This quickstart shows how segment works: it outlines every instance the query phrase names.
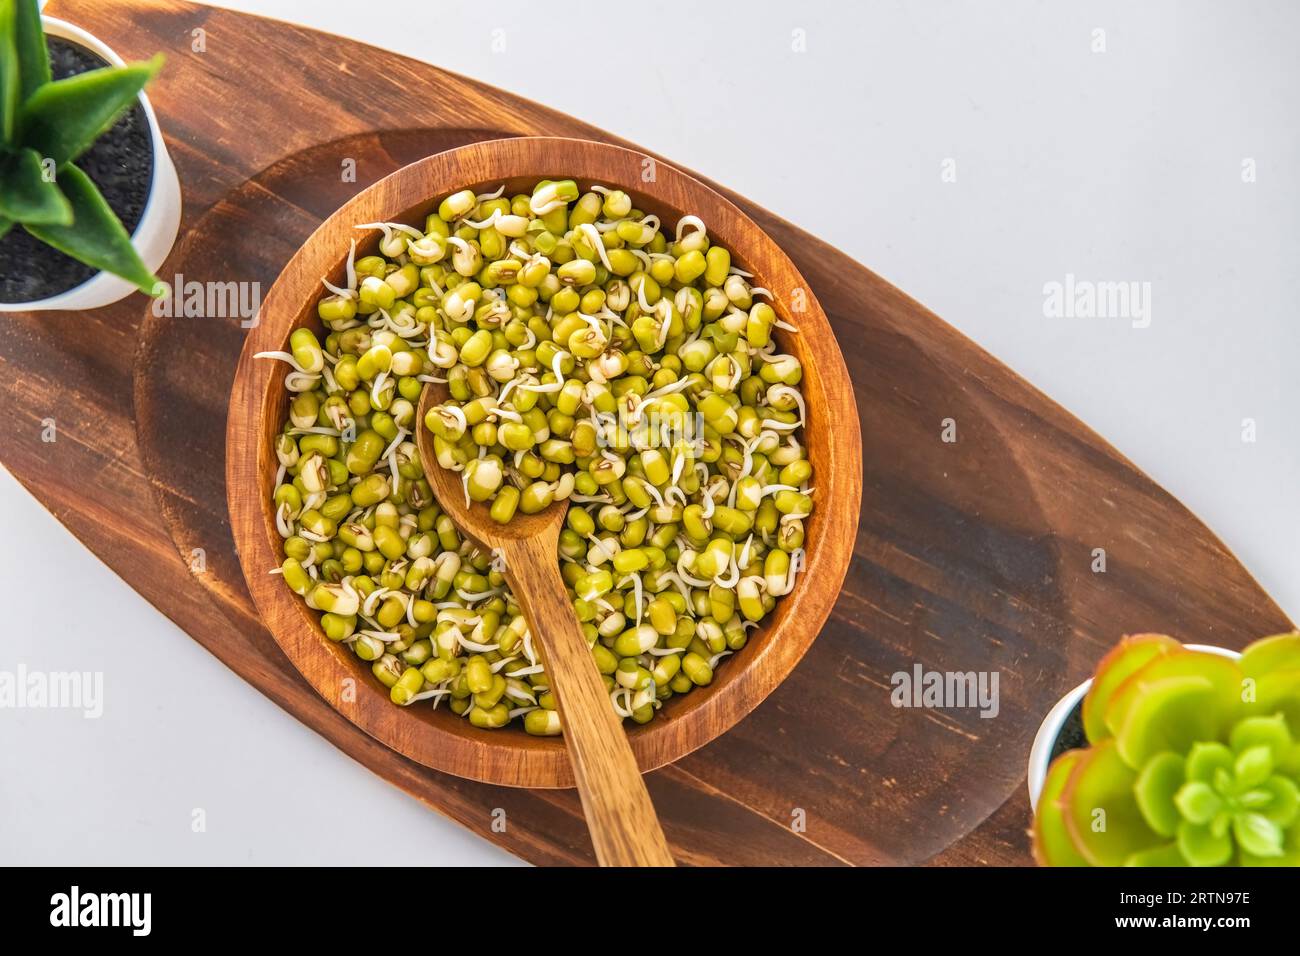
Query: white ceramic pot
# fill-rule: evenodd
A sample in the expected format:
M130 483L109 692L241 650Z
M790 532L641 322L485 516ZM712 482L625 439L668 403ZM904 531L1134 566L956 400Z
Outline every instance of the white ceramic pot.
M180 184L159 128L156 116L146 95L141 93L139 99L148 123L153 154L153 175L143 214L132 236L132 241L145 266L155 272L173 247L178 231L182 208ZM79 285L57 295L31 302L0 303L0 312L51 310L87 310L111 304L135 291L134 285L119 277L101 272ZM43 17L44 30L48 35L60 37L83 46L113 65L123 65L122 59L103 42L75 25L50 17Z
M1049 712L1040 726L1032 745L1028 763L1028 788L1031 807L1035 810L1049 768L1051 753L1064 724L1069 715L1085 696L1092 683L1090 678L1067 693ZM1214 646L1187 644L1186 649L1205 652L1235 659L1241 657L1240 652Z

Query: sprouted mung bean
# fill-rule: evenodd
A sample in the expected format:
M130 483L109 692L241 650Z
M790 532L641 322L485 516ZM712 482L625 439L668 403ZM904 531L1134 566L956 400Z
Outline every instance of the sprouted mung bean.
M418 228L398 223L363 224L382 233L377 255L347 257L346 280L317 303L326 341L304 327L291 334L289 351L260 354L288 362L289 414L276 443L275 521L283 542L285 583L320 612L323 632L368 662L396 704L443 703L478 727L500 728L520 717L527 733L559 734L557 706L525 619L506 584L499 558L463 538L435 501L412 435L427 426L440 466L461 472L466 500L485 502L497 522L569 501L557 558L613 707L620 716L645 724L666 699L711 683L716 668L791 589L804 561L804 520L812 509L812 468L800 439L805 413L799 359L777 351L773 330L798 331L778 318L767 290L754 286L694 215L680 218L672 235L620 190L541 180L529 194L455 192ZM445 383L450 399L415 422L420 391L430 382Z

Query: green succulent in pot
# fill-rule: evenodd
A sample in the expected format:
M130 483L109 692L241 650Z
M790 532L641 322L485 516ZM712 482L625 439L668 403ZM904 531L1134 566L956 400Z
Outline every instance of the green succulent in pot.
M146 63L98 69L53 81L37 0L0 0L0 238L19 226L40 241L92 267L121 277L152 295L157 281L138 255L125 228L92 181L75 163L133 102L163 63L160 56Z
M1064 752L1051 764L1040 796L1032 833L1034 856L1044 866L1300 866L1300 632L1260 639L1235 659L1187 648L1170 636L1147 634L1127 637L1101 661L1083 704L1083 725L1090 747Z

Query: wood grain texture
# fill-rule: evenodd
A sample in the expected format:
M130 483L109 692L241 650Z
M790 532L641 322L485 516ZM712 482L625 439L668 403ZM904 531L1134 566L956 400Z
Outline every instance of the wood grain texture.
M712 744L645 778L676 857L682 864L1027 864L1025 758L1040 719L1124 631L1161 630L1191 641L1234 647L1293 625L1210 530L1087 427L905 294L810 235L720 188L782 246L817 294L845 353L862 424L865 491L848 578L822 634L790 677L750 716ZM11 413L0 420L3 463L99 556L204 646L301 721L385 778L464 825L535 863L577 863L593 859L574 793L500 788L430 771L355 730L302 680L259 622L240 575L224 507L225 406L245 331L234 318L157 318L135 297L96 313L9 316L0 339L0 378ZM52 0L49 12L90 28L131 59L165 50L169 67L151 92L185 189L184 240L162 272L199 280L271 282L316 225L359 189L406 163L446 148L507 134L610 138L569 117L423 64L295 27L178 2ZM1002 678L1000 716L893 708L889 675L917 664L940 670L997 670ZM58 418L59 442L41 442L41 419ZM186 565L199 546L207 553L207 572L192 575ZM1091 549L1107 548L1108 573L1091 573ZM191 30L208 30L208 52L190 51ZM940 441L941 422L957 421L959 441ZM340 163L356 159L357 183L340 180ZM504 834L489 827L496 807L511 821Z

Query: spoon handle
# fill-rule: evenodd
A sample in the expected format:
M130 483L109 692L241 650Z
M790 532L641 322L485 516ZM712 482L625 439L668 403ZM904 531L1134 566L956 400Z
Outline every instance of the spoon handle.
M552 691L556 694L566 744L598 862L603 866L671 866L675 865L621 722L614 712L555 561L554 544L541 536L506 542L506 572L535 637L541 642Z

